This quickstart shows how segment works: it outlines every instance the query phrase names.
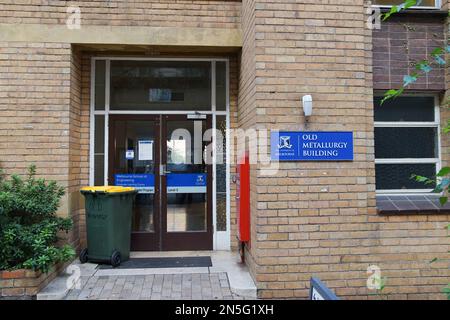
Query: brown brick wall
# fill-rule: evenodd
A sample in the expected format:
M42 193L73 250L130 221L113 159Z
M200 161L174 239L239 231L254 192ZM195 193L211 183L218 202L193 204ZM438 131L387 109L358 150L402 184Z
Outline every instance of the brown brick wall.
M413 15L412 14L395 16L385 22L381 23L381 29L373 31L373 67L374 89L383 89L400 88L403 84L403 76L417 71L415 69L414 64L422 60L426 59L430 60L430 54L435 48L444 46L444 25L442 16L425 15ZM419 78L414 85L410 86L410 89L433 90L445 90L445 81L444 68L436 65L433 71L426 75Z

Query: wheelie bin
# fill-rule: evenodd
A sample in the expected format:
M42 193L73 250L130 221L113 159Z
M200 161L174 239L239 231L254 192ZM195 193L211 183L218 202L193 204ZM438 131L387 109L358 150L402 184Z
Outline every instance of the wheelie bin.
M91 262L108 263L115 267L120 265L120 263L129 259L130 251L131 226L133 202L135 196L137 192L135 188L129 187L106 186L100 187L84 187L80 191L85 197L86 222L87 240L87 247L82 250L79 257L81 263Z

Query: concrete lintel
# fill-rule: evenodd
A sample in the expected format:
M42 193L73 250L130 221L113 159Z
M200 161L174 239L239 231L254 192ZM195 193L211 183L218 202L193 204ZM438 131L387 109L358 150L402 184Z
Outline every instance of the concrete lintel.
M64 25L24 24L0 24L0 41L9 42L46 42L80 44L114 44L137 45L164 46L194 46L217 47L242 47L242 34L240 29L208 28L159 27L117 26L95 26L91 25L87 26L82 25L80 29L70 30Z

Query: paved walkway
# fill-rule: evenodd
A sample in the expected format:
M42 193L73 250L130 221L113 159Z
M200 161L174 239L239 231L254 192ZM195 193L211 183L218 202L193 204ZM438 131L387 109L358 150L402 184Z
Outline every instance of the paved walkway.
M223 272L219 273L199 274L200 273L179 274L165 274L122 276L100 276L82 277L80 289L72 289L66 297L66 300L122 299L131 300L136 300L193 299L197 300L232 299L243 299L243 298L231 292L227 274Z
M206 299L210 300L219 299L256 299L256 287L250 275L246 266L240 263L238 254L228 251L201 251L199 252L135 252L130 255L135 258L152 257L197 256L210 256L212 263L211 267L177 268L109 269L99 269L97 265L92 263L81 264L76 260L67 268L65 272L55 279L36 296L38 300L69 299L92 300L99 299L194 299L199 300ZM74 279L80 279L78 287L73 287Z

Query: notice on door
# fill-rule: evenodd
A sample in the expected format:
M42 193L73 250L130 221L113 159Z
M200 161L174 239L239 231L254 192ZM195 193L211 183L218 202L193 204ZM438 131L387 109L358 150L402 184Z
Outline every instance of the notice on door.
M207 175L204 173L194 173L196 174L188 173L178 173L174 174L167 174L167 193L207 193Z
M140 161L144 161L153 160L153 141L151 140L139 140L138 145L138 160Z
M133 187L137 189L138 193L155 193L155 178L153 174L114 174L114 182L116 186Z

